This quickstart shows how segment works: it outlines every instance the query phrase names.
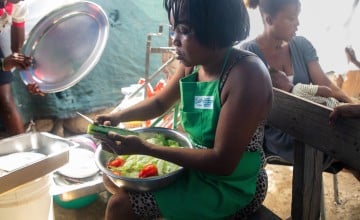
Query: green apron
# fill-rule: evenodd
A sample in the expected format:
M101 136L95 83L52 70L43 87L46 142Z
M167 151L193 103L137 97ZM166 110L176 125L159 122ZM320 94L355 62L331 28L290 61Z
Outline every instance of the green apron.
M211 219L225 219L231 216L237 211L245 207L253 198L255 193L257 176L260 168L261 160L261 156L259 152L244 152L242 157L235 171L230 176L223 176L205 173L192 170L187 170L182 177L169 186L154 192L154 196L162 214L167 219L181 219L185 220L198 219L204 220ZM201 148L213 147L216 128L221 107L219 92L219 80L208 82L197 82L197 71L180 80L181 98L181 121L184 128L193 142L194 147Z

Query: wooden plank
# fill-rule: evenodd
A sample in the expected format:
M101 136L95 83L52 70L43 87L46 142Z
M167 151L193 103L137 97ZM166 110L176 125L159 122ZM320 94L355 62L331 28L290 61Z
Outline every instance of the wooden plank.
M273 107L268 118L268 124L272 126L280 129L309 145L316 148L337 159L342 161L355 168L360 169L360 146L360 118L340 118L334 127L329 126L329 116L331 109L322 105L309 101L280 90L275 88L274 89L274 100Z
M293 220L319 219L320 215L322 180L323 163L322 162L324 157L322 152L316 149L306 145L299 141L295 141L295 152L293 175L292 200L292 208L291 215Z
M321 195L323 153L325 153L336 159L340 160L357 169L360 169L360 137L360 118L340 118L334 127L329 126L329 115L332 110L324 106L298 97L278 89L274 89L274 101L272 110L268 118L268 124L281 130L291 135L296 138L294 157L293 184L292 207L292 219L299 219L303 220L308 219L319 219L320 215Z

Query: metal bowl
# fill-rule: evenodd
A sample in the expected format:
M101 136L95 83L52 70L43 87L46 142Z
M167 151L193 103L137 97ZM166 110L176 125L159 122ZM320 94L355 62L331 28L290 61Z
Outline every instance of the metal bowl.
M119 187L124 187L128 190L135 191L141 191L141 192L154 190L159 189L168 185L178 178L183 172L185 168L181 168L173 172L169 173L165 175L158 176L145 178L132 178L121 176L116 175L112 173L107 167L108 161L116 156L115 154L102 150L101 144L97 149L95 153L95 157L96 163L101 171L106 174L113 183ZM143 138L149 138L157 134L161 134L168 138L172 139L179 142L182 147L187 147L192 148L190 140L183 134L175 130L158 127L147 128L135 129L135 131L139 132Z

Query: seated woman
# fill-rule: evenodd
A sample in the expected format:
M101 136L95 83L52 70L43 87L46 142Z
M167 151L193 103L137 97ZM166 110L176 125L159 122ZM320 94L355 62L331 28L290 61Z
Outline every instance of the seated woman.
M248 41L241 45L242 49L248 50L256 54L262 59L266 66L270 66L286 73L294 84L300 83L322 85L331 88L337 99L342 102L352 102L352 100L338 87L331 82L322 69L316 51L311 42L304 37L295 35L299 24L299 17L301 6L299 0L244 0L249 8L259 8L264 27L263 32L259 34L256 38ZM290 135L276 128L266 125L265 132L264 149L270 154L279 156L292 163L294 162L294 138ZM328 161L325 161L324 167L328 166Z

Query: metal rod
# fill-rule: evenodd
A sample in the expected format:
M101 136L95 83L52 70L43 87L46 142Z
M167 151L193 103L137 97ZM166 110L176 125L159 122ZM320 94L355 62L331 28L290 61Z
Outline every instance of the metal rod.
M145 67L145 71L144 76L145 80L144 85L148 85L149 83L149 72L150 60L151 46L152 36L161 36L163 31L163 25L160 25L159 28L158 33L149 33L147 36L146 50ZM144 95L144 99L148 96L147 92L145 89Z

